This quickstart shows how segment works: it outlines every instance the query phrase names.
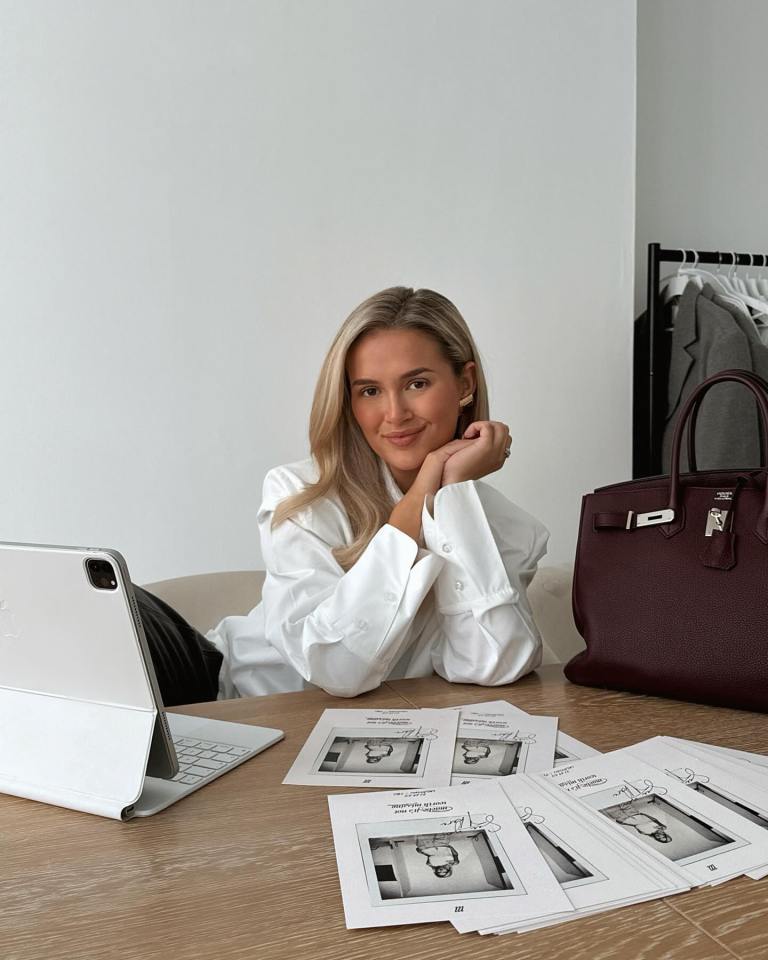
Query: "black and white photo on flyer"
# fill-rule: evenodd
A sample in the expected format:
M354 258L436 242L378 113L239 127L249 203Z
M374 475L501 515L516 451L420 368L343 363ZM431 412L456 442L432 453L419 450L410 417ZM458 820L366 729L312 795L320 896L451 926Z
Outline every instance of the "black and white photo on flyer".
M427 759L429 746L434 736L434 731L424 731L420 736L377 736L364 729L334 728L328 735L313 764L313 771L323 773L355 773L370 777L378 777L391 774L418 775L423 772Z
M405 904L425 899L449 899L508 894L524 894L525 890L516 873L512 862L492 830L470 825L468 829L452 830L441 817L430 820L379 823L358 825L361 855L366 866L367 886L373 903L397 900Z

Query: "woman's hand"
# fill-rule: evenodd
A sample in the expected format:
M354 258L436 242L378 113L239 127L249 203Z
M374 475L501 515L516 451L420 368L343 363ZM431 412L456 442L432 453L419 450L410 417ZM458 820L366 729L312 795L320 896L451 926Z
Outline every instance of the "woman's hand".
M421 529L421 516L424 503L426 497L435 495L444 483L444 468L453 455L476 442L475 440L458 439L450 442L428 454L411 486L405 495L393 509L388 522L418 541Z
M439 453L457 445L450 453L444 463L442 478L442 485L479 479L500 469L506 461L511 441L508 426L502 422L492 421L478 421L471 424L466 430L462 439L448 444L433 453Z
M413 485L416 489L415 494L422 502L425 495L434 495L444 485L446 466L452 458L460 452L472 446L475 440L467 439L456 439L430 452L425 459Z
M478 421L468 426L463 438L451 441L427 455L413 483L403 498L394 508L388 522L418 541L421 528L421 511L426 497L435 495L440 488L445 485L483 477L499 469L505 462L510 441L508 426L500 422Z

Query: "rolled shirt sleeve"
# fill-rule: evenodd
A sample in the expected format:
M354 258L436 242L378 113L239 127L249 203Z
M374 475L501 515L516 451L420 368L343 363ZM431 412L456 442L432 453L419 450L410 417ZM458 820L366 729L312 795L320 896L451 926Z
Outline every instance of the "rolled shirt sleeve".
M444 561L435 582L436 606L440 629L432 653L434 669L448 681L496 685L511 683L540 664L542 645L527 598L527 588L546 549L548 533L541 523L511 502L493 488L481 482L468 481L443 487L423 509L422 526L426 548Z

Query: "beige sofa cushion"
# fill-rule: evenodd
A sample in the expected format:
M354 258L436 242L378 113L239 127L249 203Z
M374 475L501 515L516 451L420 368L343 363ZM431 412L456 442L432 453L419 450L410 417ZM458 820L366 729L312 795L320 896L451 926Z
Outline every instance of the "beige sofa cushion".
M573 616L571 598L573 571L570 565L564 564L556 566L543 566L539 568L531 584L528 593L535 621L541 634L545 647L545 662L566 662L586 646L576 628ZM546 660L547 647L551 652L553 660Z
M259 603L265 574L264 570L252 570L202 574L160 581L144 585L146 589L166 602L199 631L203 633L217 625L223 617L230 615L245 615Z

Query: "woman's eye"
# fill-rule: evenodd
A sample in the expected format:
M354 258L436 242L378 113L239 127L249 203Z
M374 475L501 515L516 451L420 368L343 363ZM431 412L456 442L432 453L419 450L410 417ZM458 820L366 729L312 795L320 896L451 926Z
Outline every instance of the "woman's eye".
M410 382L409 387L417 390L421 390L428 386L428 381L424 380L415 380Z
M377 387L366 387L361 390L361 396L366 397L372 397L376 396L377 392Z

